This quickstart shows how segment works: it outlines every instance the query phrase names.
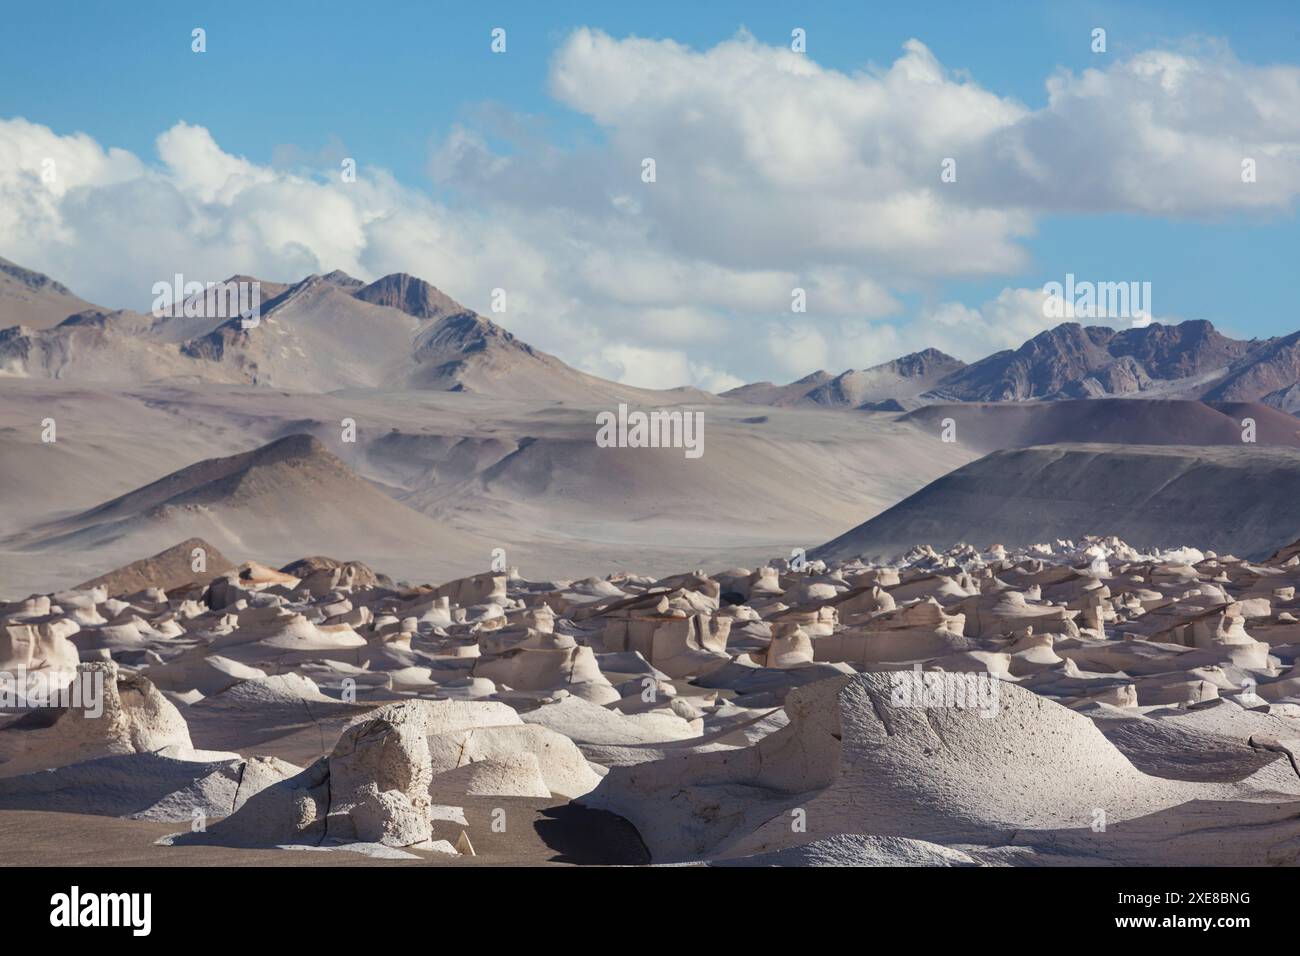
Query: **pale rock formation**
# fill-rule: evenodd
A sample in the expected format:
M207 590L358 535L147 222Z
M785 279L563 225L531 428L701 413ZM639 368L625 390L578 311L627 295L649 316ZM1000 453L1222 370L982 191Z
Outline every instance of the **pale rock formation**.
M545 692L562 689L597 703L608 703L618 699L619 695L600 671L591 647L579 646L573 637L533 630L531 634L516 646L492 657L480 656L474 663L473 676L509 686L515 690Z
M64 619L36 624L6 624L0 631L0 682L21 702L30 696L45 697L58 688L65 686L74 678L79 662L79 651L69 638L79 630L75 621Z
M1185 862L1215 851L1242 862L1263 851L1271 862L1295 861L1300 825L1272 803L1246 804L1245 814L1270 833L1268 846L1243 847L1225 835L1194 825L1201 802L1227 798L1233 785L1174 781L1141 773L1106 739L1088 718L1012 685L1002 685L996 717L965 708L899 706L889 674L865 674L816 684L794 691L786 702L792 723L748 750L689 755L615 770L582 802L619 813L636 824L656 860L727 859L777 852L845 834L922 840L942 845L1000 845L1012 839L1022 846L1067 847L1075 855L1151 863ZM1107 829L1100 833L1089 826L1101 810ZM1169 829L1181 819L1188 829Z
M434 791L439 796L447 796L445 775L481 761L494 761L506 765L519 755L530 755L536 762L546 793L571 798L589 792L601 779L592 769L576 745L568 737L538 724L516 724L496 727L475 727L429 736L427 744L432 770Z
M964 613L949 614L937 601L925 600L881 613L857 628L849 628L814 642L815 658L820 661L840 661L862 665L889 661L902 662L932 658L975 646L965 636L966 619Z
M766 652L764 663L765 667L785 668L796 667L812 662L814 658L813 640L795 621L784 620L777 624L770 644Z
M432 781L432 795L436 798L458 799L464 797L515 797L548 798L552 796L539 759L536 754L528 751L518 751L479 760L439 774Z
M1300 746L1300 559L1253 563L1210 553L1143 553L1110 538L1026 548L918 548L891 567L857 561L648 577L629 573L550 583L491 573L432 587L395 586L364 566L313 557L277 570L251 562L208 583L166 590L143 578L114 598L101 587L29 598L0 607L0 661L48 676L75 673L78 657L115 674L111 718L46 708L13 694L21 712L0 719L0 805L183 821L189 813L228 818L171 842L364 848L373 853L450 852L484 806L591 801L629 819L657 859L790 863L1023 864L1041 862L1291 861ZM907 685L928 688L920 699L894 695ZM1091 828L1095 810L1107 814L1105 836Z
M632 714L628 714L598 706L575 696L565 695L553 701L523 712L520 716L525 723L545 727L563 735L578 745L589 758L599 760L592 754L600 753L602 747L628 747L696 739L701 736L703 725L692 719L682 717L670 708Z
M149 751L100 757L70 765L0 779L0 809L21 809L124 817L134 819L191 823L197 818L205 822L237 811L249 798L267 786L300 772L300 768L273 757L255 757L248 759L179 759Z
M185 758L195 754L186 724L177 709L144 677L123 675L112 661L80 664L70 688L73 697L68 707L35 709L0 729L0 776L11 776L33 770L48 769L115 754L156 753Z
M482 574L449 582L432 590L429 594L435 601L445 597L453 604L466 607L488 604L502 605L508 601L507 592L508 575L503 574Z
M697 602L685 596L691 592L660 593L643 601L612 609L604 615L606 622L601 637L606 652L636 652L669 677L682 678L697 676L729 660L726 650L733 619L709 609L706 602Z
M429 787L434 775L427 739L476 727L518 724L518 715L504 704L452 701L407 701L382 707L348 725L331 752L298 775L260 791L238 811L201 834L188 835L177 842L209 842L253 846L332 840L376 842L389 846L410 846L427 842L434 836L436 822Z

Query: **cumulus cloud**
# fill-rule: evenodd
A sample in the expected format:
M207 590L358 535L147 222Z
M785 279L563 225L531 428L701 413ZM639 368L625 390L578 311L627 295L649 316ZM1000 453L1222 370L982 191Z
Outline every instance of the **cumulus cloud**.
M1105 70L1091 68L1077 75L1064 71L1048 79L1048 105L990 138L986 148L970 158L980 201L1010 201L1035 210L1115 211L1193 217L1240 211L1280 210L1291 206L1300 190L1300 69L1290 66L1255 66L1240 62L1226 49L1211 45L1184 52L1159 50L1140 53ZM1254 165L1254 181L1243 182L1243 165L1248 160Z
M930 345L971 360L1049 328L1039 290L1009 288L987 303L945 302L945 280L1025 273L1028 241L1043 214L1081 210L1185 217L1287 210L1300 192L1300 69L1246 65L1221 46L1149 51L1094 69L1046 77L1048 101L1037 111L983 87L939 62L923 43L911 39L893 64L844 73L742 33L707 50L580 29L561 42L547 80L558 104L589 118L601 135L596 142L561 148L538 136L536 124L495 109L446 133L431 153L429 169L444 202L363 162L356 183L342 183L336 167L314 171L287 164L283 145L270 166L228 153L203 126L180 122L157 137L157 157L143 157L18 119L0 120L0 254L63 280L92 301L144 309L153 283L177 273L216 280L237 272L283 281L339 267L368 280L396 270L417 274L485 313L494 288L507 289L507 313L492 316L521 337L588 371L638 385L726 388L744 379L800 377L816 368L864 367ZM941 163L956 160L957 182L941 182ZM1257 182L1242 183L1241 163L1253 158ZM655 160L654 182L641 178L646 158ZM904 308L911 295L933 305ZM793 309L799 289L807 311Z
M632 383L649 388L675 388L688 381L708 391L720 392L745 384L744 380L703 363L692 362L682 353L677 351L620 344L607 345L593 355L588 355L585 364L596 373L613 380Z

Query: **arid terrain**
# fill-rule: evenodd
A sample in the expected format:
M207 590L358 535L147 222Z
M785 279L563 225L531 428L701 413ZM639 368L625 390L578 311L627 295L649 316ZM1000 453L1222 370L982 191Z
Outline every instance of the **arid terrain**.
M99 846L95 862L167 866L241 863L874 865L1293 864L1300 855L1299 511L1300 427L1290 412L1291 340L1229 340L1204 322L1116 331L1070 323L971 365L930 349L876 367L711 392L634 389L572 369L419 279L399 273L366 285L339 272L264 287L260 322L213 317L207 296L176 316L111 311L84 302L57 281L7 263L0 277L0 479L6 491L0 511L0 833L11 863L81 863L57 835L67 819ZM699 452L598 441L597 422L631 410L701 417Z
M74 814L103 846L97 861L155 865L273 861L266 853L312 850L404 862L1027 865L1122 864L1295 864L1299 851L1295 819L1300 803L1300 697L1297 547L1256 563L1189 549L1148 555L1110 539L1042 544L1024 551L919 548L894 566L819 561L654 578L625 573L567 581L526 580L511 569L432 586L396 586L364 565L312 557L277 570L250 562L216 576L188 573L196 558L229 567L212 546L194 539L95 585L5 605L4 669L21 677L7 689L25 711L0 728L0 827L27 833L18 862L68 862L55 845L43 859L49 813ZM72 702L59 709L36 705L71 680ZM142 570L171 586L138 588Z

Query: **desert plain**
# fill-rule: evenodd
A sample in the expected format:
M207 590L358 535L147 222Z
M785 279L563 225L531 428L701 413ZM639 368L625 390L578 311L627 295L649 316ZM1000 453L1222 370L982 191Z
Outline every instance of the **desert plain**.
M1300 601L1300 438L1287 379L1292 341L1236 342L1197 322L1110 333L1066 323L1018 349L968 366L932 349L874 368L726 391L634 389L578 372L410 275L363 283L338 272L265 288L269 299L255 328L205 307L161 317L96 308L48 278L6 262L3 300L16 321L0 337L0 675L0 850L10 863L473 865L1287 865L1300 857ZM604 447L596 423L620 406L702 416L701 455L675 447Z

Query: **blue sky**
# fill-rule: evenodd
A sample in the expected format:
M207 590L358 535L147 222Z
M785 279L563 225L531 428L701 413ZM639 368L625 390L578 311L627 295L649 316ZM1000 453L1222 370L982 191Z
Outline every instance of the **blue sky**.
M743 26L768 43L786 43L792 24L806 28L811 52L821 64L843 70L892 61L907 38L920 37L945 64L968 70L982 85L1036 107L1045 99L1043 79L1059 66L1077 69L1095 65L1087 41L1092 26L1106 26L1112 51L1141 50L1159 41L1196 35L1226 37L1241 58L1260 63L1300 61L1300 12L1291 0L1239 4L1190 0L1144 4L1083 2L771 3L756 2L522 3L385 2L371 5L335 0L188 2L49 2L9 10L0 69L0 114L24 116L62 130L85 130L101 141L148 153L156 133L181 118L206 125L227 149L266 161L276 143L323 146L330 137L365 145L385 166L414 181L423 177L428 138L483 100L547 117L561 136L596 132L545 94L546 65L558 43L577 26L596 26L615 36L670 38L701 49L728 38ZM193 26L205 26L211 36L207 58L194 60L187 38ZM487 36L495 25L508 28L509 56L492 57Z
M822 69L846 74L890 67L910 38L919 39L952 76L1035 112L1047 105L1046 80L1062 68L1076 74L1152 50L1223 40L1236 61L1251 67L1300 64L1300 14L1295 3L833 3L535 3L503 4L390 3L372 5L318 1L265 3L44 3L9 9L0 48L0 119L23 118L63 136L78 132L156 164L155 140L180 120L206 129L223 152L271 169L298 166L341 154L392 172L398 183L451 207L472 207L483 198L454 177L433 182L429 159L457 128L475 130L492 152L515 157L528 146L498 135L492 118L504 116L562 155L605 148L613 127L555 96L550 74L561 46L580 27L595 28L612 38L670 39L702 53L748 29L758 43L782 48L795 25L807 29L809 57ZM1006 288L1035 288L1066 273L1153 282L1158 317L1206 318L1241 336L1265 336L1294 331L1300 232L1291 200L1258 209L1174 208L1167 215L1132 209L1039 209L1019 243L1027 256L1016 266L893 284L897 326L928 304L953 301L976 309ZM556 327L534 317L535 334L557 349L566 338ZM489 31L498 25L508 30L508 53L498 57L489 51ZM208 53L191 54L188 33L197 25L208 30ZM1109 51L1101 58L1088 48L1093 26L1107 29ZM751 355L729 372L744 378L767 370ZM1069 148L1084 156L1097 146L1083 127ZM481 291L455 290L454 277L428 276L477 305ZM574 321L600 324L576 303ZM875 267L872 277L890 286L888 268ZM58 261L48 249L33 254Z

